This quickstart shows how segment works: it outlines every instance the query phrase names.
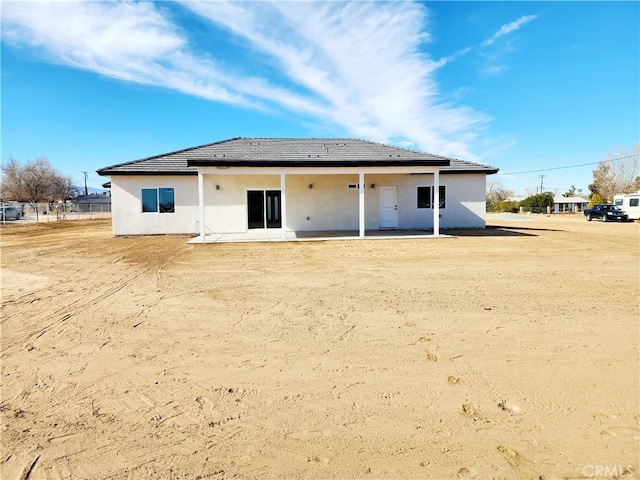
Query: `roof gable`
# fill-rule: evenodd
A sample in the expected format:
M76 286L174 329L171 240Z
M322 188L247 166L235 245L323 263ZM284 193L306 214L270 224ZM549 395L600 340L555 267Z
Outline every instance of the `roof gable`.
M357 139L315 138L243 138L239 137L102 168L96 172L101 175L197 175L197 167L205 166L246 167L340 167L390 166L439 166L442 173L497 173L497 169L484 165Z

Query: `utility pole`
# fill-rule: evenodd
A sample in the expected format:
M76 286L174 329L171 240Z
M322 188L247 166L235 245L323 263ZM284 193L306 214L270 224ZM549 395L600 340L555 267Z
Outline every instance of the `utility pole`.
M544 189L543 191L543 182L545 175L540 175L540 193L543 193Z
M86 197L88 194L87 180L87 176L88 172L84 171L82 172L84 175L84 193Z

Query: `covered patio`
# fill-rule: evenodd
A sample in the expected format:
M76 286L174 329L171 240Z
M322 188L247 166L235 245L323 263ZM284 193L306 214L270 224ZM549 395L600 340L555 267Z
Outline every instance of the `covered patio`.
M211 166L211 162L201 162L196 161L188 163L198 169L199 244L224 241L264 241L279 240L286 241L316 238L330 239L390 236L392 231L403 232L407 236L438 236L440 229L440 179L439 161L435 166L405 166L356 168L343 166L311 167L304 165L293 167L284 167L279 165L275 167L248 168L241 166ZM357 178L357 183L349 185L357 191L357 231L337 229L307 230L292 227L288 219L288 202L301 203L303 198L288 193L288 179L305 178L309 177L336 176L347 178ZM219 207L209 194L209 202L206 197L207 188L205 178L208 178L209 191L212 192L211 186L215 183L215 191L219 191L226 178L257 176L277 178L279 189L273 190L277 195L275 208L279 213L277 228L269 227L269 217L264 224L264 228L250 229L234 232L220 232L210 228L206 213L208 208ZM377 175L429 175L433 180L432 229L406 229L398 230L397 217L399 202L395 193L385 212L385 206L381 205L379 213L381 217L378 229L366 229L367 217L365 194L368 185L375 189L375 184L367 184ZM393 220L385 228L385 215ZM313 189L313 184L309 184L309 189Z

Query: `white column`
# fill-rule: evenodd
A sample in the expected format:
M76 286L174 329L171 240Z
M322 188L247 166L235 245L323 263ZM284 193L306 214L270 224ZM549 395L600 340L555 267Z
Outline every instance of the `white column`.
M359 237L364 239L365 235L365 184L364 173L360 171L359 176Z
M281 173L280 177L281 197L281 221L282 239L286 240L287 223L286 208L286 177L284 173Z
M200 232L201 240L204 241L205 239L205 222L204 199L204 176L202 172L198 170L198 185L199 205L200 227Z
M434 201L433 210L433 235L438 237L439 233L439 205L440 201L439 192L439 170L434 171L434 186L433 203Z

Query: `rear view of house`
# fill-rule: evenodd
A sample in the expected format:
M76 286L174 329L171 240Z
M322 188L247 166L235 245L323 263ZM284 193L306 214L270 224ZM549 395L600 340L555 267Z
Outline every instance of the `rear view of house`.
M97 173L111 178L113 231L115 235L160 234L195 234L205 241L207 236L263 230L283 239L294 237L296 232L353 231L363 238L368 230L391 229L417 229L430 231L437 236L440 228L485 228L486 175L498 172L493 167L356 139L236 138L102 168Z

